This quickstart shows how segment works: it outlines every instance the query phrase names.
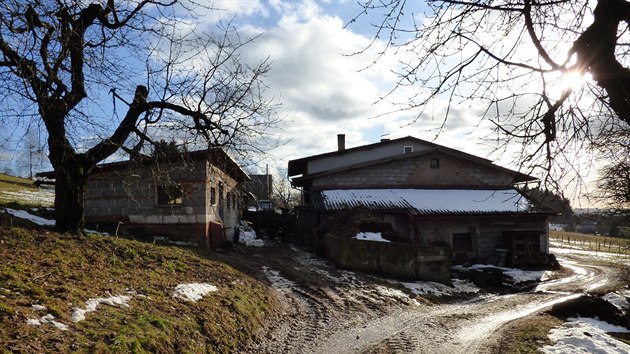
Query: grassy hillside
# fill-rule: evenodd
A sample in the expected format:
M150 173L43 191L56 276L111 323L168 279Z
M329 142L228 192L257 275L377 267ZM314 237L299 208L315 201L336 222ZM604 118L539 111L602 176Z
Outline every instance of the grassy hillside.
M0 204L17 203L24 205L35 206L52 206L54 198L54 195L51 187L49 186L38 188L31 180L23 178L11 176L0 173Z
M0 337L0 352L164 352L229 352L242 351L274 308L273 296L263 284L212 258L211 254L194 250L143 243L120 238L92 235L83 239L53 233L44 229L37 230L0 225ZM177 285L203 282L218 289L208 293L195 303L172 296ZM84 321L72 321L78 309L87 310L96 303L94 312L84 312ZM117 304L111 300L125 296L126 302Z

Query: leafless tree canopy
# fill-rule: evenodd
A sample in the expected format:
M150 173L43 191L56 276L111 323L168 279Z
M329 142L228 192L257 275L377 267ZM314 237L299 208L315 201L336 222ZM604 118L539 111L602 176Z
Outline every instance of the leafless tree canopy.
M47 148L50 161L56 173L56 194L57 230L79 232L82 226L82 202L86 178L93 166L122 148L132 154L142 152L146 143L154 143L164 138L163 132L171 130L176 137L202 146L223 147L237 151L264 150L266 133L277 123L273 103L265 97L264 77L270 66L265 58L250 66L240 58L241 49L254 38L241 38L230 23L214 28L205 28L196 16L215 10L190 1L171 0L103 1L65 0L37 0L29 2L18 0L0 0L0 93L0 121L7 126L30 126L33 121L43 122L47 135Z
M401 59L398 87L417 85L416 95L400 109L421 108L435 98L446 99L451 107L462 105L486 108L481 118L492 122L503 144L519 142L523 146L520 164L531 170L540 169L559 180L573 168L576 157L590 149L605 147L600 141L610 136L611 131L627 130L630 123L630 57L629 46L630 2L622 0L572 0L426 1L429 10L420 13L420 2L401 0L368 0L363 5L363 12L352 21L366 21L365 13L381 16L374 24L376 37L388 43L385 51L394 51ZM580 86L566 85L567 77L587 77ZM628 148L628 141L614 148Z

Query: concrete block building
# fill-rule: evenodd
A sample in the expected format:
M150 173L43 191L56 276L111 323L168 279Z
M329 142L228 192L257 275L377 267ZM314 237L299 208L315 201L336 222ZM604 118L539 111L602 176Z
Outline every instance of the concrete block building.
M405 237L407 242L423 245L446 245L452 248L453 261L458 264L473 261L487 262L507 254L507 263L518 266L545 263L549 247L548 217L555 212L533 202L523 191L526 184L535 184L537 178L499 166L486 159L410 136L347 149L344 137L338 136L338 150L289 161L288 173L293 185L303 189L304 203L300 215L299 233L304 244L314 246L320 242L312 232L323 220L344 209L356 207L367 208L391 224L397 232Z
M241 209L241 192L238 186L249 179L246 173L220 148L183 153L160 159L145 157L132 161L125 161L103 164L96 167L89 176L85 206L85 222L88 227L112 231L115 227L119 232L154 238L167 238L173 241L194 243L212 248L220 247L226 242L232 242L238 229Z

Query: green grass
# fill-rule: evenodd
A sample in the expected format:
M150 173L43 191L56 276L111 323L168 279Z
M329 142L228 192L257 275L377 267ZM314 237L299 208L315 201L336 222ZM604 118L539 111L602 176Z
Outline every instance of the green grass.
M27 179L19 177L16 177L0 173L0 190L13 191L34 190L32 191L39 189L34 184L32 180Z
M126 239L94 235L82 239L49 231L12 227L0 224L0 346L11 352L131 352L135 353L170 352L237 352L243 350L261 328L266 318L274 313L275 305L273 295L265 285L221 262L213 259L212 254L197 250L149 244ZM172 297L175 285L194 282L208 283L218 287L218 291L210 293L198 302L188 302ZM104 298L116 295L132 296L128 307L100 305L95 312L88 312L84 321L72 322L73 308L85 308L87 299ZM51 313L57 321L69 326L70 331L61 331L48 324L37 326L27 324L28 319L37 319ZM32 304L44 305L46 310L34 310Z
M550 240L563 243L565 245L578 247L584 249L596 251L601 251L625 254L630 254L630 239L615 237L610 237L572 232L556 231L550 231Z

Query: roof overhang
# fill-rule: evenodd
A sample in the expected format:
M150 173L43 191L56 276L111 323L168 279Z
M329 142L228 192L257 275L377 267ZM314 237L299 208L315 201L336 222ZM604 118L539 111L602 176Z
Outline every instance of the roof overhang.
M323 190L314 192L312 198L312 207L316 209L334 211L357 207L363 207L371 210L390 211L396 210L405 211L412 215L485 215L508 214L554 214L554 211L537 208L524 196L514 188L498 190L494 189L358 189L345 189Z

